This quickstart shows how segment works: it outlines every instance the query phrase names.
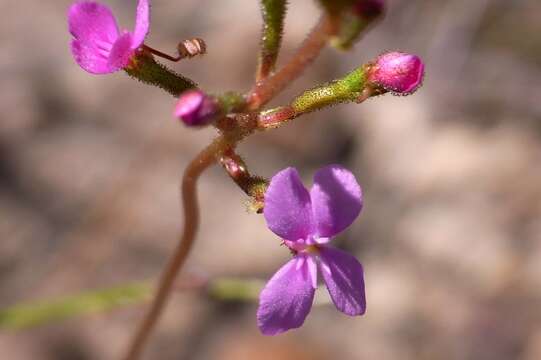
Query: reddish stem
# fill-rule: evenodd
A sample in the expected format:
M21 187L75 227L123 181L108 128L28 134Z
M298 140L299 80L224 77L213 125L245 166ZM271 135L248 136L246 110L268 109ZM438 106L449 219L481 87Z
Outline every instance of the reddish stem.
M337 22L335 19L325 15L320 20L296 52L291 60L279 71L255 85L248 96L249 110L258 110L294 80L301 75L305 68L313 62L327 43L330 36L337 31Z
M164 58L173 62L177 62L181 60L183 57L180 55L176 57L172 56L155 49L150 47L146 45L143 45L143 48L149 52L157 56Z
M182 235L175 251L171 257L159 281L157 292L147 313L137 329L124 360L135 360L139 358L150 335L166 304L171 292L176 277L185 262L193 244L199 223L199 212L196 188L197 181L202 172L215 162L218 155L225 146L225 141L223 137L220 137L195 157L185 170L181 186L182 201L184 209L184 229Z

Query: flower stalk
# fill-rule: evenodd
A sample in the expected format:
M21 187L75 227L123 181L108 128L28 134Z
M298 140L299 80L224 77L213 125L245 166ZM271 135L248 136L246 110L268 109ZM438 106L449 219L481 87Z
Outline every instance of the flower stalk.
M263 130L278 127L299 116L325 107L347 102L356 101L367 96L367 86L366 75L368 67L370 66L366 65L352 71L344 77L306 91L294 99L291 104L261 113L258 119L258 128ZM373 93L368 93L369 98Z
M129 348L128 352L124 358L126 360L135 360L139 358L143 349L156 322L160 316L170 296L174 282L180 270L185 262L194 242L196 233L199 226L199 208L197 194L197 181L200 176L205 170L216 162L216 155L222 152L226 144L223 137L219 137L193 159L186 169L183 176L181 186L181 195L184 212L184 228L178 244L163 272L158 284L158 287L149 309L140 324Z
M125 68L126 73L132 77L144 83L158 87L177 97L183 92L189 89L197 88L197 84L190 79L174 72L156 61L150 52L143 49L138 51L138 54L133 58L131 63Z
M237 185L243 191L251 198L250 209L257 213L261 213L264 206L264 195L269 183L268 180L258 176L251 175L243 159L231 148L225 151L220 158L220 163L231 178Z

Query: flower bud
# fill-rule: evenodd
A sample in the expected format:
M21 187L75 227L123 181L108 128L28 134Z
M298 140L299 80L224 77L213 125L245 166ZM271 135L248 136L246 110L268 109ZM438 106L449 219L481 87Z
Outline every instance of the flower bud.
M188 90L180 95L174 111L174 115L181 120L188 126L203 126L208 124L214 120L219 112L219 107L217 102L213 97L209 96L200 90Z
M400 95L407 95L413 93L422 83L424 72L424 65L422 61L418 56L400 52L391 52L380 55L368 71L368 81L376 86Z
M385 0L358 0L353 6L353 13L361 17L368 19L374 19L378 17L384 13L385 9Z

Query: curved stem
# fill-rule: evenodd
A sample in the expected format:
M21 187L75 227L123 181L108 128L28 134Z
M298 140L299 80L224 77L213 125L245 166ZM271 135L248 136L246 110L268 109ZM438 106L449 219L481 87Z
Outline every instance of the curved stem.
M291 60L280 70L256 85L252 90L248 96L249 110L257 110L263 106L295 79L302 74L303 70L316 59L319 54L326 44L330 36L336 32L338 28L336 19L325 15L320 20L296 52Z
M196 188L197 181L200 175L211 165L215 163L218 155L225 146L226 142L223 137L219 137L193 159L186 169L182 178L181 191L182 200L184 211L184 229L176 249L161 276L156 293L148 311L137 329L124 360L135 360L139 358L148 339L156 323L166 304L173 287L174 280L186 259L194 242L199 223L199 212Z

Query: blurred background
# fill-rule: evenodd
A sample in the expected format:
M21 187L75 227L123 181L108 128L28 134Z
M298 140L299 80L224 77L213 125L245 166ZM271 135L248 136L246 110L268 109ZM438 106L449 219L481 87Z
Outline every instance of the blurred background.
M347 104L300 118L284 128L256 135L239 148L253 172L268 177L287 166L296 166L309 184L315 169L330 163L341 163L354 171L365 192L365 208L357 222L335 242L356 255L365 267L368 308L366 315L357 319L344 316L331 305L315 307L302 328L276 337L263 337L256 328L255 304L224 304L191 292L176 291L149 345L145 359L444 359L541 360L541 41L541 3L537 0L389 0L388 16L348 54L327 48L312 68L272 104L281 105L306 88L340 76L384 51L397 49L418 54L427 62L425 85L412 97L378 97L361 105ZM136 82L121 72L107 76L88 75L75 64L70 53L66 17L69 0L46 1L0 2L0 309L23 302L53 299L87 290L157 278L182 226L178 192L179 178L190 159L216 135L211 129L194 131L181 127L171 116L174 99L158 89ZM149 45L171 53L180 40L197 36L208 42L208 56L170 65L211 91L248 90L252 84L261 25L257 0L154 0ZM267 228L262 217L246 211L246 199L219 167L212 168L201 180L202 227L186 271L212 277L221 275L268 279L290 256ZM52 323L20 331L0 330L0 353L3 359L87 360L119 358L143 312L143 306L127 306L117 310ZM313 1L303 0L290 2L281 62L288 58L320 14ZM108 0L123 27L132 28L135 0ZM315 297L326 297L324 288Z

